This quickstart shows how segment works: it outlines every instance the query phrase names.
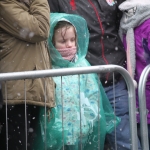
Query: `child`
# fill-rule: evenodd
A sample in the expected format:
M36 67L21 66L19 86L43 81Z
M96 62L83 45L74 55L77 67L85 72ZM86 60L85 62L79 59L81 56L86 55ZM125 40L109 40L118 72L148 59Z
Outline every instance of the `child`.
M45 142L47 149L60 150L65 144L65 149L78 150L82 145L82 148L88 150L97 149L99 144L101 149L103 149L105 137L106 132L110 132L114 126L114 119L118 119L117 122L120 120L114 116L108 100L100 83L98 85L98 80L96 74L83 74L79 75L73 75L53 78L56 84L56 106L51 112L54 116L49 123L47 118L45 118L45 110L41 108L41 128L43 136L43 141ZM51 24L50 35L48 39L48 44L52 61L52 65L53 69L64 68L70 68L90 66L85 58L87 51L89 39L89 34L86 22L82 17L76 15L72 15L60 13L51 13ZM107 112L104 112L103 106L105 105ZM45 121L46 123L46 130L45 127ZM100 135L98 138L98 133Z
M127 0L127 1L123 3L119 6L120 10L124 12L120 25L120 30L121 38L123 39L125 47L127 50L127 68L132 78L138 83L139 81L140 76L143 70L150 62L150 12L150 1L148 0L133 0L131 1ZM147 121L148 119L149 141L150 139L150 99L149 101L150 93L150 77L149 75L146 85L146 105L148 110ZM136 92L136 93L137 113L139 109L138 95L138 92ZM139 127L139 122L140 116L138 112L137 115L137 119L138 125ZM122 36L124 32L126 36ZM126 39L124 38L122 37L126 37ZM149 143L150 145L150 140Z

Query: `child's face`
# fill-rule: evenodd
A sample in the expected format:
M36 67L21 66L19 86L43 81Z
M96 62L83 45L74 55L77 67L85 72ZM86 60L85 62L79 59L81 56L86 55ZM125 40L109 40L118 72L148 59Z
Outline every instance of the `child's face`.
M55 32L54 40L55 42L55 47L56 49L60 49L71 48L76 46L76 39L75 30L73 26L68 26L70 27L66 29L66 27L60 28L62 29L57 29Z

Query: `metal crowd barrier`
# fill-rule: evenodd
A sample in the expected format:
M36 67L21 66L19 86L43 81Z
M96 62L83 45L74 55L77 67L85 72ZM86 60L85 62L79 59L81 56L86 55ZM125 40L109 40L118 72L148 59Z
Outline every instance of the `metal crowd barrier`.
M136 115L136 111L135 94L135 90L133 82L130 76L126 70L122 67L115 65L102 65L100 66L81 67L79 68L69 68L59 69L47 70L29 71L23 72L5 73L1 73L0 76L0 81L17 80L24 79L39 78L52 77L59 76L72 75L79 74L98 73L102 73L115 72L119 72L125 80L127 85L128 90L129 104L129 117L130 121L131 139L131 150L136 150L138 149L137 135Z
M148 132L147 121L147 113L146 102L146 98L145 91L147 78L150 72L150 65L148 65L142 72L141 76L140 77L138 89L139 104L140 116L140 126L141 140L142 150L149 150Z

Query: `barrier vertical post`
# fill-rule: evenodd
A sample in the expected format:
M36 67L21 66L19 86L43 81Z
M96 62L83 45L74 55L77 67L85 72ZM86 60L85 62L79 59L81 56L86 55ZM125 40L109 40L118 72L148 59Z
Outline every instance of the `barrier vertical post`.
M142 150L149 150L148 134L147 119L147 114L146 103L145 90L147 78L149 74L150 70L150 65L148 65L143 71L140 77L138 91L139 102L140 118L140 126L141 140Z

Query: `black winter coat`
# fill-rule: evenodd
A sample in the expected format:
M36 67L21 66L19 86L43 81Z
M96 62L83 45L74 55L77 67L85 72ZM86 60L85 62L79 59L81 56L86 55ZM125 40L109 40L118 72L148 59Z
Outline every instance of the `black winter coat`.
M88 61L89 61L91 65L102 65L113 64L123 66L126 58L125 50L118 34L119 24L120 19L122 14L121 13L118 8L119 4L123 2L125 0L72 0L48 0L50 7L51 12L57 12L73 14L77 14L81 16L86 19L88 26L88 27L90 34L90 40L89 44L88 53L86 57ZM108 73L106 74L101 75L101 80L103 84L103 86L107 86L111 84L112 84L112 74ZM115 78L117 81L120 77L120 75L119 74L115 73ZM107 1L111 1L112 6L109 5Z

